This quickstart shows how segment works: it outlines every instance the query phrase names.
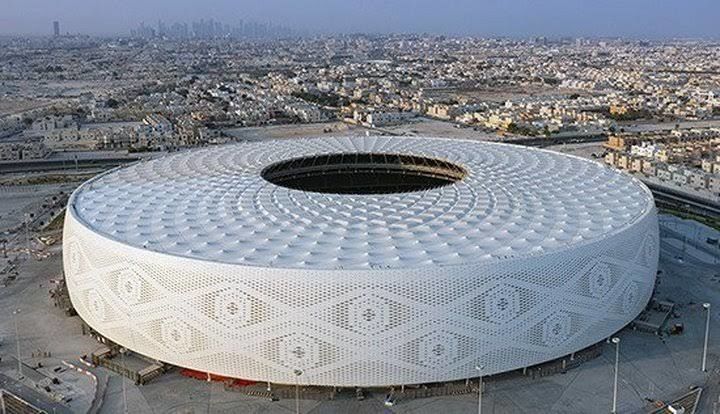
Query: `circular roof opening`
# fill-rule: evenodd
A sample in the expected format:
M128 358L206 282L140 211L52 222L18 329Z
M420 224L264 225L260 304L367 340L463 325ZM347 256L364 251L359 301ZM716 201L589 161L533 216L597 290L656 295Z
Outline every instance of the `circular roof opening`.
M275 163L262 170L261 175L265 180L276 185L297 190L313 192L339 194L385 194L420 191L441 187L460 181L467 175L466 170L459 165L441 159L412 155L385 153L334 153L289 159Z

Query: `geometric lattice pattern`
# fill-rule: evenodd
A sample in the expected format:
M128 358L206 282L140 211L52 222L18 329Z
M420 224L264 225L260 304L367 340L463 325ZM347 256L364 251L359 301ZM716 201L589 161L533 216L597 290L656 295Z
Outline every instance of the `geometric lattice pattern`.
M302 384L349 386L384 386L452 380L476 376L475 365L484 365L487 375L519 368L566 355L609 336L633 319L647 303L654 285L658 252L658 224L651 195L639 182L592 162L548 152L503 145L436 139L362 137L301 140L228 146L179 154L117 170L83 184L70 199L64 234L64 266L71 299L81 317L103 335L137 352L173 364L227 376L282 383L295 383L294 369L303 369ZM377 195L341 195L309 193L278 187L256 178L264 166L280 160L315 153L335 153L344 151L407 153L447 159L468 169L467 179L449 186L416 193Z

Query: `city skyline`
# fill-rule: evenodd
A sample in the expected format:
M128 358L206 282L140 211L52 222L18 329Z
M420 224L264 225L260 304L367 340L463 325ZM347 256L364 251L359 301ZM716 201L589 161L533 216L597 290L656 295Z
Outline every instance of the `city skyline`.
M52 21L60 21L64 33L95 35L127 35L142 22L154 26L158 20L173 22L213 19L232 26L241 20L287 27L295 31L315 35L351 33L424 33L486 37L616 37L650 39L683 38L703 38L716 39L720 35L713 17L720 14L720 4L707 0L693 0L679 4L665 0L658 1L644 0L625 2L614 0L600 4L583 0L551 0L540 5L532 0L518 0L507 2L488 0L476 2L461 0L449 5L423 0L418 2L369 0L351 3L344 3L322 0L300 5L286 0L232 2L224 0L208 5L192 0L143 2L130 0L118 5L111 1L71 0L63 3L44 0L10 0L0 21L0 34L39 35L52 35Z

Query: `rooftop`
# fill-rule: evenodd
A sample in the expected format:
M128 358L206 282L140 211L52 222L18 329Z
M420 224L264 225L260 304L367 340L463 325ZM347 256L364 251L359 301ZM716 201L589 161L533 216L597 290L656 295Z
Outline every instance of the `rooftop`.
M184 257L251 266L316 269L381 269L466 264L548 254L597 240L635 223L653 208L653 197L639 181L594 162L548 151L487 142L411 137L335 137L269 141L236 144L179 153L116 170L97 177L81 186L71 200L72 213L83 223L101 235L132 246ZM372 180L348 181L335 177L330 185L296 178L298 171L327 174L327 165L341 166L342 174L357 177L358 164L371 173ZM409 188L395 173L405 174L415 180ZM389 182L377 172L381 170L393 176L390 187L377 185Z

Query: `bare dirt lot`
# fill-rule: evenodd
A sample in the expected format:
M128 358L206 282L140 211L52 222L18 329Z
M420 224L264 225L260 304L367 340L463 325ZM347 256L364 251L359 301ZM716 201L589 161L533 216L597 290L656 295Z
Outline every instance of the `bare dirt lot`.
M471 88L444 89L428 90L424 93L428 97L432 97L438 99L466 98L474 101L501 102L512 99L532 97L537 97L557 95L566 95L577 94L581 96L585 96L589 95L586 91L582 91L569 89L561 89L547 86L531 85L527 86L526 85L514 87L508 86L500 88L489 87Z

